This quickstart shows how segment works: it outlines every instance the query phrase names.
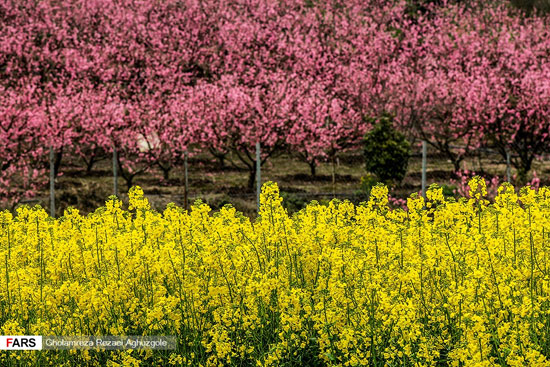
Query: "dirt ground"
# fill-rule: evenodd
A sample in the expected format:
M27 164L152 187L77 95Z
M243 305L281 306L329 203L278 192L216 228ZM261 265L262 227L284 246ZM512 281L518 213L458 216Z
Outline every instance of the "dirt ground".
M362 153L358 151L340 154L334 168L335 172L335 182L332 181L332 164L328 162L319 164L316 176L310 176L309 165L285 153L272 158L262 168L262 182L277 181L289 213L299 210L308 202L312 200L327 202L333 197L358 203L367 199L366 193L361 190L361 177L366 175ZM246 188L248 172L245 168L238 169L229 165L223 168L207 154L189 158L189 203L199 199L209 204L213 209L217 209L228 203L232 204L247 216L254 216L256 211L256 193ZM61 170L63 174L56 179L56 208L58 217L69 205L79 209L81 213L88 213L103 205L108 196L113 194L112 163L107 159L97 163L91 174L87 174L81 162L64 161ZM154 168L135 178L134 184L141 186L152 205L157 210L162 211L168 203L173 202L182 207L184 202L183 175L183 167L174 167L168 180L164 180L160 171ZM421 156L419 150L414 152L409 162L407 175L399 185L391 190L393 197L407 198L410 193L421 190ZM452 164L440 155L429 151L428 155L427 176L428 185L435 182L441 185L449 185L452 177ZM469 157L464 163L463 167L478 172L483 171L489 175L499 175L504 181L506 165L500 156L484 156L481 161L476 157ZM44 187L35 198L23 201L24 204L33 205L38 204L49 209L48 187ZM550 164L546 162L536 162L534 167L543 184L550 184L546 179L550 172ZM119 177L119 190L121 199L127 204L127 189L123 179Z

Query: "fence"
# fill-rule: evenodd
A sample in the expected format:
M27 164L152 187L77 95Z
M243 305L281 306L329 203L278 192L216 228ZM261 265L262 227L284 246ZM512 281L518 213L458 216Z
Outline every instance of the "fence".
M51 145L49 150L50 170L50 183L49 187L50 215L55 218L56 207L55 192L55 156L53 147ZM256 145L256 189L255 196L257 209L259 212L261 186L262 182L261 169L261 147L259 141ZM425 196L427 183L427 142L422 140L422 145L421 154L422 158L421 179L421 191L423 196ZM184 155L184 180L183 201L185 210L189 209L189 185L188 162L188 152L186 151ZM113 182L113 194L118 197L118 173L117 168L118 164L117 149L113 146L112 160ZM348 197L350 194L342 193L337 193L333 191L332 193L306 193L310 197ZM509 183L511 179L511 172L510 153L507 151L506 162L506 178ZM480 148L481 151L492 153L496 153L495 151L487 148ZM454 149L460 149L464 147L450 146ZM295 193L297 196L302 195L299 193Z

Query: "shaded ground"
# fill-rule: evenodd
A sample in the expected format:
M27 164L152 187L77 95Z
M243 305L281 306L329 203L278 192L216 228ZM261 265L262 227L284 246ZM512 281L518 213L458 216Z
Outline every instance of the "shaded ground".
M284 198L286 207L292 212L298 210L311 200L326 201L333 197L350 200L356 203L366 200L368 195L360 190L361 177L366 174L361 152L341 154L335 167L335 182L332 181L332 164L322 162L317 169L317 175L312 178L307 164L287 155L272 158L262 169L262 182L273 181L277 182ZM216 210L229 202L246 215L253 216L256 210L256 193L245 188L249 171L229 166L221 169L217 162L205 154L189 159L189 200L191 204L197 199L201 199ZM56 197L57 215L61 215L68 206L75 206L83 213L87 213L104 204L107 197L113 193L113 183L110 160L105 160L98 163L90 174L86 174L84 167L78 162L63 162L62 170L63 175L56 179ZM175 167L168 180L164 180L160 172L154 169L135 178L134 184L141 186L155 209L163 210L170 201L183 207L183 167ZM419 191L421 187L421 156L416 152L410 160L407 174L401 184L392 190L392 196L405 198L412 192ZM452 164L438 154L429 154L427 175L428 185L434 182L448 185L452 177ZM497 155L485 157L480 163L477 158L466 159L464 168L478 172L482 170L490 174L497 174L504 180L506 166ZM31 205L38 204L49 208L47 187L34 198L23 202ZM550 182L545 180L550 172L550 164L537 162L534 167L544 184ZM119 189L123 201L127 202L126 186L122 178L119 178Z

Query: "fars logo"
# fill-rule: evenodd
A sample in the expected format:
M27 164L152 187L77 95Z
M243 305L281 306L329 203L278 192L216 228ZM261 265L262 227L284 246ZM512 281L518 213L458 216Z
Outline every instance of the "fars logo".
M17 336L0 336L0 350L42 350L42 336L23 336L19 335Z

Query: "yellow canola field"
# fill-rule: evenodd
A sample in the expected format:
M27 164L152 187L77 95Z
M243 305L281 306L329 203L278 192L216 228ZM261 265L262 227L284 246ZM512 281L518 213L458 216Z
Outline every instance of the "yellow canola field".
M284 211L276 183L264 184L259 217L252 221L228 206L211 215L209 206L198 201L189 212L170 204L162 213L152 210L139 187L131 189L128 211L114 196L93 213L83 217L76 209L68 209L60 219L53 219L41 208L19 208L15 217L6 211L0 213L0 335L177 335L177 351L42 351L0 352L0 365L215 366L550 366L550 188L523 188L518 195L510 184L502 185L493 204L484 199L485 185L481 178L470 181L470 198L445 199L440 188L432 185L425 200L414 193L408 200L408 211L389 209L386 186L375 186L368 202L358 206L345 202L332 201L327 207L314 202L291 217Z

